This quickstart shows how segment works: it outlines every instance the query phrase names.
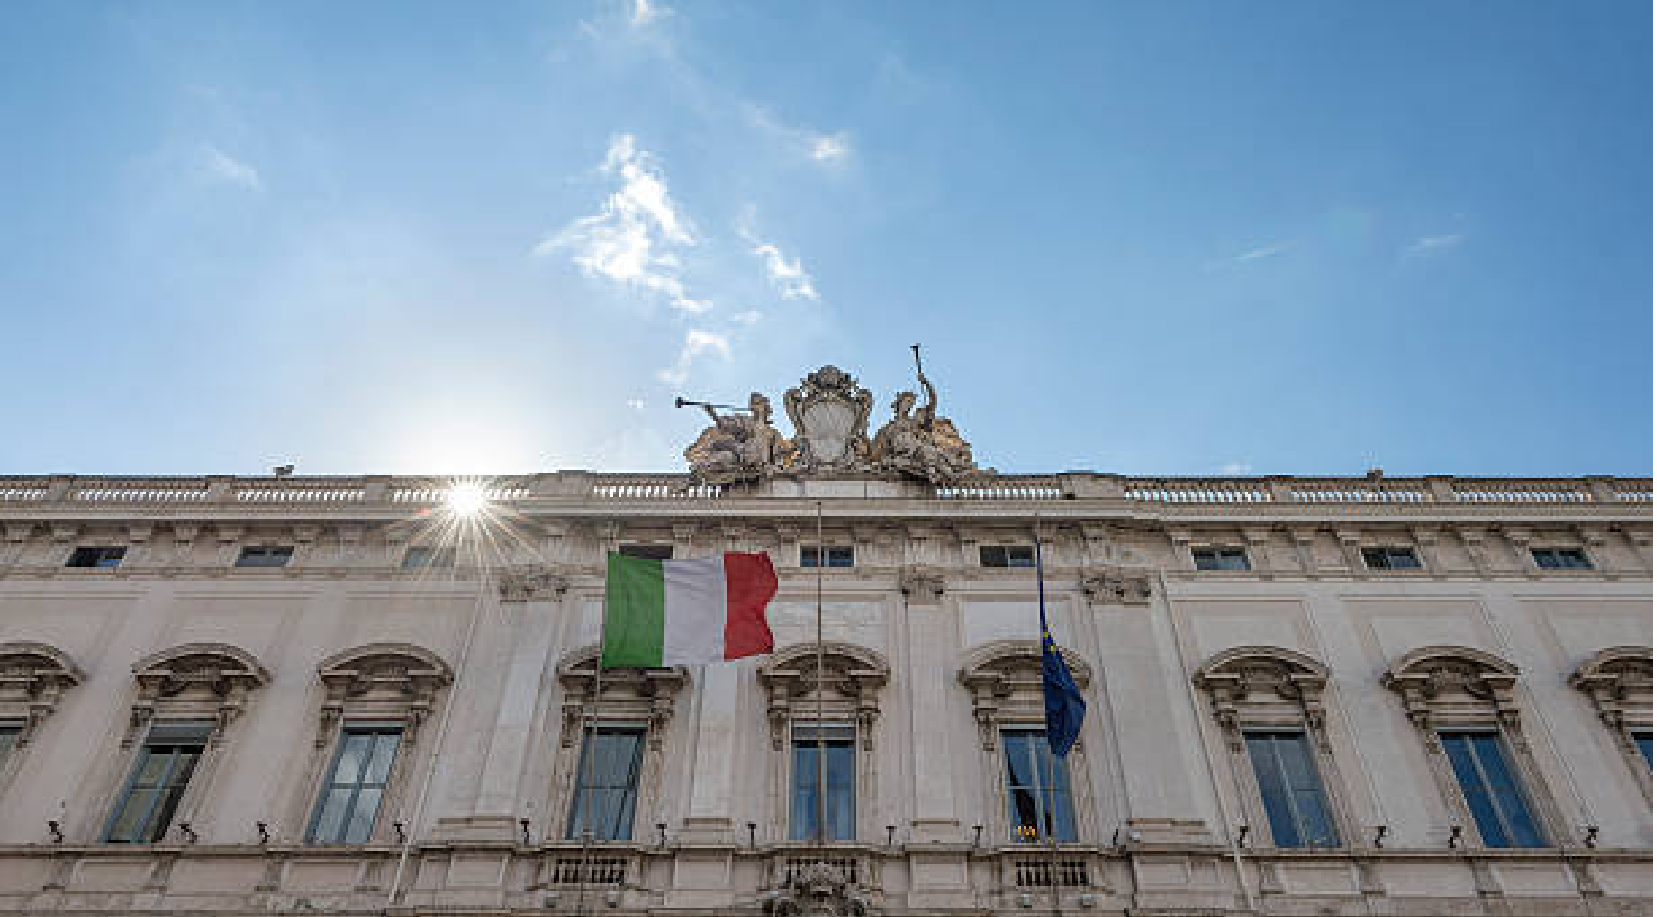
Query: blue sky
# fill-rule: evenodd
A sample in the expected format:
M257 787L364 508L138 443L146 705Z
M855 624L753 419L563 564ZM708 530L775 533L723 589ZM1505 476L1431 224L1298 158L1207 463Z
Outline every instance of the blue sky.
M985 464L1016 473L1084 469L1140 474L1289 473L1650 474L1652 433L1651 8L1641 3L727 3L716 0L620 0L550 4L4 4L0 66L0 313L9 393L0 472L251 474L290 461L306 473L517 472L563 468L678 470L701 416L671 407L675 394L728 401L781 392L819 364L835 362L875 390L878 424L894 391L913 385L908 345L920 341L943 404Z

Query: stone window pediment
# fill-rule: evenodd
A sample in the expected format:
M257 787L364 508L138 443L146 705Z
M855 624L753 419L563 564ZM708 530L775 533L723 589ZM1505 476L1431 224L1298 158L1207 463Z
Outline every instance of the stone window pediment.
M195 643L172 648L146 657L132 668L138 688L123 746L130 746L153 719L203 719L215 722L210 742L217 744L225 728L244 711L249 693L269 683L269 675L252 654L232 645L220 643Z
M1278 647L1247 646L1229 649L1215 655L1198 668L1193 680L1209 696L1215 716L1228 729L1250 726L1309 726L1322 744L1327 744L1322 732L1325 716L1323 693L1329 679L1328 667L1303 653Z
M561 747L572 747L581 731L590 706L597 710L594 715L602 719L639 721L647 724L647 738L652 749L659 750L674 710L676 697L689 681L684 667L604 668L598 680L599 694L594 705L595 669L599 655L598 646L589 646L569 654L558 668L558 678L564 694Z
M1004 640L985 645L971 652L958 673L958 680L972 695L974 719L979 723L982 746L987 751L996 749L998 728L1005 723L1033 723L1045 721L1045 709L1042 688L1042 656L1040 642L1033 640ZM1068 648L1060 647L1059 651L1069 668L1078 687L1086 691L1091 681L1091 668L1081 656Z
M880 655L869 649L845 643L827 642L822 646L822 671L819 679L817 644L802 644L777 651L759 668L758 677L767 694L767 711L774 749L783 749L791 720L816 718L820 686L824 720L856 721L862 747L866 751L871 748L873 726L879 714L878 693L890 680L890 668Z
M1516 730L1520 725L1519 709L1513 693L1519 674L1515 666L1487 652L1464 647L1434 646L1419 649L1405 655L1384 674L1382 685L1400 694L1411 722L1423 727L1476 725L1497 722Z
M328 658L318 666L318 677L324 687L325 697L321 708L317 744L319 748L331 740L337 724L343 719L397 720L404 724L407 742L412 742L419 728L435 707L437 693L453 681L453 671L441 657L421 647L400 643L377 643L349 649Z
M28 743L31 733L43 720L54 712L64 693L84 680L84 676L64 652L44 644L25 642L0 643L0 720L21 723L17 744L20 748Z
M1602 720L1613 729L1652 726L1653 661L1651 648L1632 646L1607 648L1593 656L1570 676L1569 684L1588 695Z

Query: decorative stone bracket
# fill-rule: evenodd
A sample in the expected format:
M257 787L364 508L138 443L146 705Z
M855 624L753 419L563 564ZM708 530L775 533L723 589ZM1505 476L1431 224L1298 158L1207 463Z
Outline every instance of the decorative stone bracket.
M0 643L0 719L22 723L17 740L18 746L26 746L35 728L55 710L65 691L81 683L85 677L64 652L43 644L26 642Z
M421 647L400 643L378 643L350 649L329 658L319 666L318 676L326 689L315 743L318 748L326 746L340 721L347 716L402 721L405 725L405 740L412 744L420 726L429 716L435 705L437 692L453 682L453 673L448 664L434 653Z
M1042 686L1042 655L1039 641L1007 640L988 644L972 652L958 673L958 681L971 693L974 718L979 727L982 746L987 752L995 749L999 728L1003 722L1038 722L1044 718ZM1081 657L1069 649L1061 647L1060 652L1079 688L1086 690L1091 680L1091 668Z
M145 658L132 668L139 688L121 746L130 747L157 714L172 719L198 718L214 720L210 742L215 745L221 740L225 728L244 711L249 692L269 683L269 675L250 653L234 646L220 643L197 643L180 646Z
M1149 605L1152 593L1149 571L1145 569L1109 566L1092 568L1082 577L1082 587L1090 603L1097 605L1115 604L1132 605Z
M498 583L500 601L507 602L552 601L562 597L568 588L568 579L541 567L531 565L511 568L501 573Z
M844 643L826 643L823 647L821 686L824 692L824 714L828 716L856 718L864 752L872 748L873 727L879 715L879 692L889 681L890 669L884 660L871 650ZM819 686L816 644L805 644L777 652L759 671L758 676L768 695L767 711L773 747L780 750L786 742L789 722L808 714L816 716L812 702Z
M932 605L940 602L946 589L946 577L943 570L925 566L905 566L900 574L900 590L910 603L921 605Z
M595 670L599 654L598 646L590 646L572 653L558 668L558 678L563 689L562 724L560 743L565 749L573 746L581 731L584 716L596 699L600 717L643 720L647 725L647 740L653 750L660 750L674 711L676 697L689 680L683 667L627 668L605 668L597 680L600 697L594 698Z
M1314 659L1296 651L1270 646L1248 646L1229 649L1213 656L1200 667L1192 678L1196 686L1206 692L1232 752L1242 752L1244 743L1243 726L1305 725L1324 753L1331 750L1325 728L1326 714L1323 695L1329 677L1327 668Z

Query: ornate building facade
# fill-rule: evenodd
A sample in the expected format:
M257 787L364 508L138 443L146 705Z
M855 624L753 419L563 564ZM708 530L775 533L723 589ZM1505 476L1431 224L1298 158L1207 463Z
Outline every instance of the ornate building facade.
M1651 483L1648 479L1144 478L1108 474L1002 475L978 466L926 380L870 435L873 396L845 372L825 366L783 396L793 438L772 427L769 399L756 394L748 414L713 414L681 474L535 473L480 482L481 513L453 513L451 481L405 478L7 478L0 487L0 914L1007 914L1582 915L1651 913ZM710 667L594 671L608 551L695 558L729 550L770 552L782 583L770 612L774 654ZM1054 760L1043 742L1034 540L1040 532L1049 624L1089 705L1080 743Z

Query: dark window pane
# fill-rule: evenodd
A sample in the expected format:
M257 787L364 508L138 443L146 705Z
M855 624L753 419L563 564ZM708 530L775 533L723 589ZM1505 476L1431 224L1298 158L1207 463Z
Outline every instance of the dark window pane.
M354 790L346 787L337 787L325 790L322 804L312 830L312 842L326 843L343 836L342 828L349 810Z
M1003 750L1007 766L1008 816L1013 840L1023 842L1042 842L1054 837L1061 841L1074 841L1076 836L1073 810L1066 763L1053 758L1044 730L1005 730L1003 734Z
M374 822L401 737L401 727L393 725L359 725L347 727L341 735L333 763L325 780L307 839L314 843L365 843L370 839Z
M1649 768L1653 765L1652 731L1635 731L1630 734L1635 745L1643 755Z
M587 831L596 840L631 840L640 764L642 759L643 730L637 727L606 726L591 730L585 735L577 780L578 789L572 804L565 837L579 840Z
M1007 549L1003 546L986 545L980 547L980 567L1008 567Z
M1012 567L1035 567L1034 548L1029 546L1010 546L1006 548L1007 554L1007 566Z
M114 568L119 566L124 556L126 547L77 547L71 554L66 564L68 568Z
M4 767L7 759L13 751L21 732L21 725L0 724L0 767Z
M817 567L821 561L823 566L834 568L849 568L855 565L853 548L846 546L830 546L821 547L815 546L801 546L800 565L804 567Z
M1337 842L1318 773L1305 734L1299 731L1251 732L1247 734L1247 745L1271 829L1273 842L1279 847L1332 846Z
M362 844L369 840L383 790L376 788L364 788L359 790L353 805L345 836L345 842L351 844Z
M633 544L625 544L620 546L619 553L625 556L648 559L663 560L673 559L673 545Z
M294 549L290 546L252 546L243 548L236 562L237 567L284 567L292 557Z
M400 741L400 733L383 733L375 736L372 753L365 776L365 782L383 786L387 779Z
M824 808L827 818L825 835L828 840L855 840L856 776L856 752L850 729L824 728L823 758L819 759L816 728L797 728L794 735L790 830L792 840L812 840L818 837L819 804ZM819 784L827 781L824 799L819 800ZM824 762L819 771L819 760Z
M148 843L160 840L166 832L174 811L186 788L202 748L200 744L188 744L169 738L169 734L183 736L202 734L203 724L178 724L154 726L139 753L105 835L107 841L119 843Z
M1521 790L1514 779L1499 737L1495 732L1442 732L1440 737L1484 844L1488 847L1536 847L1546 845L1530 814Z

